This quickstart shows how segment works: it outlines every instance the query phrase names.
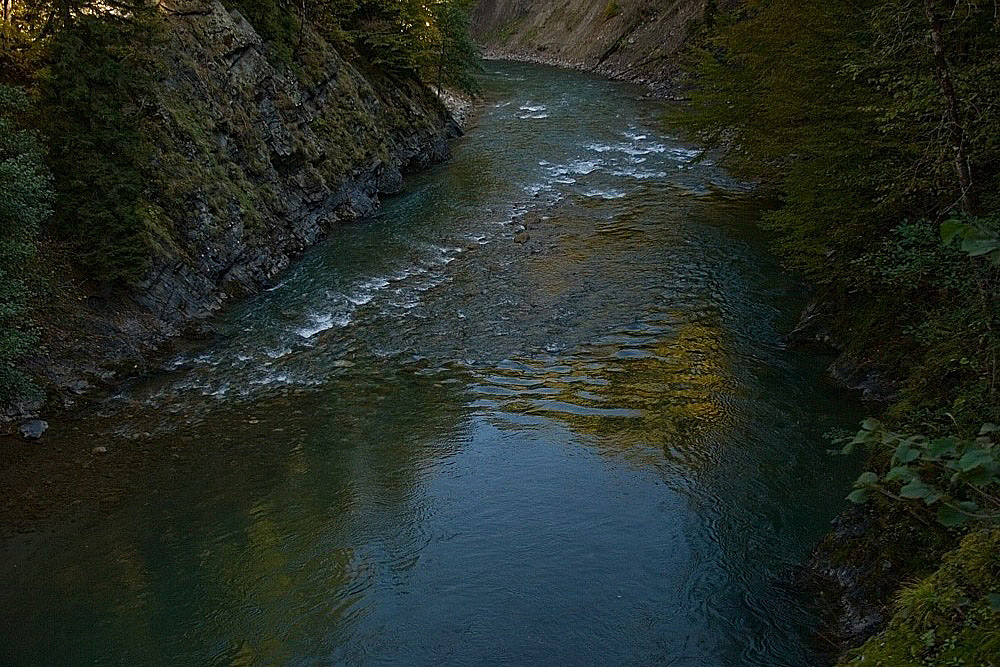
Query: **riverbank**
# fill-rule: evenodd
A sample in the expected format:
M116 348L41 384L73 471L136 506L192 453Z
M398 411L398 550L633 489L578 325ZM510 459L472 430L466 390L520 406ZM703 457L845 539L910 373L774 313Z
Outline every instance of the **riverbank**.
M40 386L48 401L22 400L0 413L0 433L14 433L25 420L37 417L55 405L70 406L129 377L155 368L178 336L201 336L202 322L228 302L271 288L296 257L326 236L332 227L372 215L379 207L380 197L400 192L404 176L440 162L450 154L449 141L461 135L461 120L472 110L469 99L447 92L440 98L415 79L392 76L370 67L357 52L340 53L312 29L303 31L293 63L277 62L274 49L240 13L208 0L161 3L162 41L152 55L161 65L151 98L154 106L142 131L155 143L154 179L147 187L157 235L142 278L111 290L78 269L73 253L60 242L47 239L38 250L34 267L43 293L27 313L40 342L19 361L19 367Z
M482 0L473 12L473 33L484 49L487 58L537 63L592 72L617 80L627 81L647 88L654 97L673 100L683 96L678 80L683 74L678 57L691 39L713 20L716 13L732 5L730 1L683 0L662 8L650 9L646 3L633 0L610 2L603 0L583 0L571 3L517 2L506 0Z
M803 312L789 339L791 344L836 351L838 358L827 370L831 378L866 397L870 414L887 414L899 427L930 436L951 434L957 426L969 441L995 410L996 355L988 352L991 343L973 344L961 327L973 325L981 342L992 340L996 293L981 286L995 282L996 274L941 246L936 222L900 226L886 210L861 214L857 233L837 233L846 201L862 209L898 184L876 192L850 195L825 209L822 200L831 181L829 164L849 171L856 156L843 146L866 146L885 129L872 127L867 136L859 135L855 120L844 122L851 140L831 140L831 149L806 138L840 130L838 125L809 126L840 103L835 86L844 70L832 71L824 58L839 30L867 17L861 9L848 16L775 3L756 16L739 15L727 46L737 53L732 63L723 64L725 50L717 42L707 55L717 68L707 98L716 102L700 107L713 121L701 123L692 136L714 136L725 146L736 136L746 143L739 152L764 156L744 173L767 173L788 158L788 142L798 138L802 155L830 151L822 174L802 176L794 211L769 217L782 252L791 265L811 270L821 297ZM944 593L942 580L979 600L985 593L972 581L956 582L954 573L935 576L935 570L956 557L963 531L939 527L932 513L919 509L912 512L880 497L869 501L873 505L843 513L813 552L803 579L819 596L828 623L821 634L836 646L828 660L861 663L868 657L905 663L914 655L939 656L947 644L960 660L974 654L991 624L986 616L957 627L950 619L957 612L944 604L936 619L921 623L927 644L915 639L899 597L917 590ZM489 0L479 3L474 30L491 56L581 69L635 81L673 97L673 84L688 75L679 65L682 51L701 36L719 37L713 26L716 12L734 6L730 3L681 2L650 10L636 2L578 2L562 4ZM988 25L952 15L948 31L981 30L972 41L987 44ZM923 213L933 219L955 214L954 197ZM890 456L870 451L872 470L888 470ZM793 57L803 72L783 78L783 59ZM888 156L905 153L913 135L886 149ZM752 73L742 87L731 79L741 67ZM755 126L746 108L776 121ZM956 184L946 179L930 191L951 192ZM965 65L972 71L991 57L981 54ZM976 528L968 543L982 545L985 533ZM844 117L865 105L848 99ZM933 145L934 130L928 127L920 140ZM855 178L864 185L871 174L862 168ZM797 55L788 55L787 43L800 44ZM726 135L731 125L746 133ZM869 239L860 249L850 239ZM857 307L862 293L871 305ZM945 296L941 305L927 295ZM884 228L872 233L873 219ZM867 164L871 151L855 164ZM805 109L801 118L788 109ZM971 38L957 34L955 44ZM812 90L801 81L817 81ZM939 276L925 286L926 275ZM980 291L965 287L978 281ZM914 215L907 207L899 218ZM947 162L948 149L937 152Z

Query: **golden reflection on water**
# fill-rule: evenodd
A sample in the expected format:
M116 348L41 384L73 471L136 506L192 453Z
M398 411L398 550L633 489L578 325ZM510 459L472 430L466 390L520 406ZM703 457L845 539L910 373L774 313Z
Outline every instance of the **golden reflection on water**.
M478 391L500 411L558 419L580 435L590 436L600 451L646 465L661 462L666 449L671 457L693 464L705 458L698 445L709 434L729 426L728 402L737 390L730 373L723 332L717 317L674 324L675 334L653 338L633 332L623 332L559 359L514 359L488 373Z

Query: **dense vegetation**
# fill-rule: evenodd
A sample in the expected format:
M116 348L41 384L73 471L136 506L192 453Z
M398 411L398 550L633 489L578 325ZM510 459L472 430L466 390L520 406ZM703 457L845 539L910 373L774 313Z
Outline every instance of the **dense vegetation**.
M890 629L861 648L857 664L1000 665L997 607L1000 579L994 526L1000 518L1000 450L995 423L1000 422L1000 188L1000 14L995 3L972 0L886 0L837 1L745 0L732 12L716 15L689 61L696 83L692 95L697 114L680 114L678 120L711 145L725 149L731 167L772 187L782 203L765 218L788 264L813 281L834 335L857 365L875 369L896 396L880 423L871 421L844 447L869 446L872 469L860 477L850 499L876 506L887 533L894 523L913 523L930 544L954 544L970 530L961 552L947 557L941 571L902 593ZM934 558L912 558L912 577L932 571ZM965 578L966 558L983 560L975 581Z
M28 289L23 274L25 265L35 250L35 241L40 225L49 215L52 196L49 173L45 167L41 148L33 135L17 125L17 115L26 112L28 101L22 91L0 84L0 183L4 184L0 192L0 362L18 358L32 342L31 334L21 321L27 308ZM10 364L0 363L0 403L27 392L25 380Z
M164 235L153 215L164 175L151 166L155 142L151 119L157 116L156 83L162 75L162 48L167 38L165 23L155 6L131 0L4 0L0 22L0 175L0 391L0 405L22 394L29 388L16 363L34 339L31 333L31 289L50 258L36 255L38 243L67 257L73 283L86 285L89 293L110 294L144 277L151 257ZM360 67L377 68L383 76L422 80L427 86L471 88L475 53L467 27L471 0L307 0L301 3L282 0L232 0L227 7L240 10L266 41L269 55L276 65L298 74L309 67L303 32L319 34ZM344 146L344 155L354 155L353 146Z

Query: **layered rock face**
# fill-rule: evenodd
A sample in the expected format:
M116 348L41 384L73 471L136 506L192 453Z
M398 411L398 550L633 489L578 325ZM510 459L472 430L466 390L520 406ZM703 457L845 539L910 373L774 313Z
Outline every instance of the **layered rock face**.
M293 257L322 238L332 225L373 213L382 195L400 191L404 172L421 168L448 156L448 140L462 133L450 114L430 90L416 81L398 79L369 67L357 54L342 54L316 34L304 29L290 57L282 61L238 11L229 11L216 0L164 0L159 4L167 25L161 50L163 66L145 132L155 150L148 192L148 223L153 245L148 276L123 294L78 296L74 292L52 307L61 311L45 327L46 353L28 361L30 371L75 394L92 382L110 379L109 368L144 368L149 351L193 321L214 312L229 297L258 291L289 265Z
M729 0L480 0L473 14L473 27L476 38L486 49L488 55L582 68L612 77L649 85L657 93L666 94L677 72L676 56L691 35L722 5L731 4Z
M402 172L445 158L448 151L446 140L460 132L447 111L429 91L415 82L392 80L377 72L362 72L314 34L305 33L293 66L274 66L264 49L261 38L238 12L229 12L216 0L164 0L161 6L171 27L171 45L166 51L168 74L158 94L160 115L157 162L163 173L156 196L167 238L147 278L136 290L135 299L165 322L182 322L215 309L227 293L255 291L288 265L290 258L315 242L336 222L369 214L377 207L379 194L395 193L402 187Z

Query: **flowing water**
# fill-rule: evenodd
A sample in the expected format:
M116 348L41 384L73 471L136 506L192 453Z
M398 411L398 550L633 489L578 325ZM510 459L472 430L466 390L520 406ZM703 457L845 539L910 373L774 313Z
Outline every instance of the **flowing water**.
M842 504L853 464L827 455L823 432L853 422L858 409L822 381L822 362L781 342L803 300L802 290L777 265L754 227L762 202L662 126L662 107L629 86L550 68L489 63L484 79L487 105L449 163L417 177L372 220L339 228L269 291L231 309L214 324L218 334L175 358L162 373L136 381L71 428L53 428L92 480L76 491L76 509L32 532L5 538L0 566L0 664L242 665L532 665L810 666L813 620L790 578ZM89 455L95 443L110 449L104 457ZM522 224L530 240L512 240Z

